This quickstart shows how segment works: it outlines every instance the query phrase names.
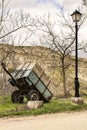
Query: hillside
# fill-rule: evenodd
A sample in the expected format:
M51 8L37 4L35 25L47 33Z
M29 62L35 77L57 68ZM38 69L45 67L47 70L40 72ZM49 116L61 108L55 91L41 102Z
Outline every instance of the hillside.
M1 44L0 47L1 52L0 55L0 64L2 60L5 62L8 68L11 72L16 69L17 66L23 63L30 62L35 62L39 63L39 64L47 74L52 80L52 91L57 98L63 94L62 81L61 72L60 63L60 59L58 55L54 52L48 48L47 48L40 46L16 46ZM79 74L80 88L81 94L86 93L87 89L87 59L79 59ZM65 62L70 62L71 65L66 72L66 74L67 92L68 90L70 94L73 94L74 88L74 67L75 69L74 57L70 57L72 58L68 61L68 57ZM2 68L0 67L1 72L0 77L0 83L1 81L0 90L0 94L6 94L13 91L14 87L13 89L10 85L10 88L7 81L8 77L7 74L3 72Z

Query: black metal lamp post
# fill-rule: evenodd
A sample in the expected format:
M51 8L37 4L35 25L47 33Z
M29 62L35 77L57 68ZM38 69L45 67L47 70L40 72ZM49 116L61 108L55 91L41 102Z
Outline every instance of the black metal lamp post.
M71 14L73 21L74 23L75 21L75 32L76 30L75 37L76 41L75 54L75 97L79 97L80 96L79 93L79 86L78 73L78 24L77 24L80 20L81 19L81 15L82 15L79 11L75 10L76 11L72 14Z

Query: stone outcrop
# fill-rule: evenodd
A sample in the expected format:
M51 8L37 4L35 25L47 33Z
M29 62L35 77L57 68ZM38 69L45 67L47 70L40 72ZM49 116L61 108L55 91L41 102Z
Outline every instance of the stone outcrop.
M73 103L81 105L84 104L84 100L83 97L72 97L71 100Z
M29 109L36 109L42 107L42 106L44 102L42 101L28 101L27 105Z

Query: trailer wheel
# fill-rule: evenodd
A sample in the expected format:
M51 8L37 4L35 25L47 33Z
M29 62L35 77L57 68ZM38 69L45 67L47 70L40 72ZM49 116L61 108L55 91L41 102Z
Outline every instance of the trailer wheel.
M27 96L28 100L32 101L39 100L40 100L40 96L39 92L35 90L32 90L28 92Z
M24 98L21 94L19 90L17 90L13 92L11 96L11 99L13 103L22 103Z

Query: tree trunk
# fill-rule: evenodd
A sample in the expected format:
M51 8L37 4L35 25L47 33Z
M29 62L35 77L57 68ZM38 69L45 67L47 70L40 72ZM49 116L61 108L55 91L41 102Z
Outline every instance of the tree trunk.
M62 60L62 80L63 84L64 96L67 96L66 83L66 77L64 65L64 60Z

